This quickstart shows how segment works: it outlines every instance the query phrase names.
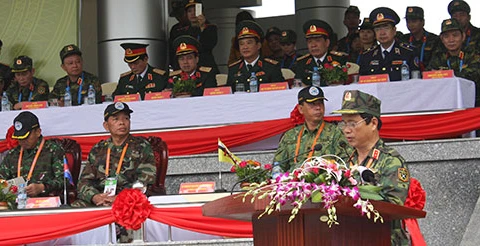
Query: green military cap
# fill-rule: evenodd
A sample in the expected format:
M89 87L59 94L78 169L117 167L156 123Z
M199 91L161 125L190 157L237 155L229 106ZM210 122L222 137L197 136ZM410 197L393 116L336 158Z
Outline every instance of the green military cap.
M174 17L175 15L176 14L182 12L180 13L184 13L184 7L187 3L189 1L183 0L172 0L171 3L171 10L169 14L170 17Z
M442 22L441 29L441 33L439 34L443 34L445 32L453 30L459 30L463 32L463 30L460 25L458 21L456 19L450 18L452 19L447 19Z
M365 113L370 114L376 117L380 117L380 109L381 101L377 98L371 95L358 90L346 90L343 96L342 109L331 112L337 114L356 114Z
M424 10L420 7L414 6L410 6L412 7L407 7L406 12L405 19L409 20L412 19L424 19Z
M79 48L75 45L74 44L71 44L64 46L60 52L60 56L62 63L65 57L66 58L67 56L75 54L81 56L82 54L82 53Z
M187 3L186 3L184 8L186 9L190 7L191 6L195 6L193 5L200 3L201 5L202 1L203 0L188 0Z
M132 114L133 112L126 103L121 102L118 102L108 105L104 112L104 120L107 121L109 117L114 115L120 112L124 112L130 116L131 112Z
M311 103L320 99L329 101L324 97L324 93L323 91L320 87L314 86L309 86L300 90L298 94L298 103L300 104L304 102Z
M358 7L353 5L351 5L346 9L345 14L346 15L348 13L352 13L358 15L356 16L360 16L360 11Z
M11 72L12 71L14 73L27 71L32 69L33 67L33 62L31 58L27 56L18 56L18 57L14 59L14 61Z
M265 37L267 40L269 37L269 36L274 34L280 36L281 36L281 30L277 27L270 27L267 31Z
M394 10L391 9L386 7L380 7L375 9L371 12L369 16L370 20L373 24L374 27L377 26L387 23L390 23L394 25L398 24L400 22L400 18L399 17Z
M198 48L200 45L198 41L194 38L189 35L182 35L178 37L173 41L173 47L175 48L177 56L184 55L191 53L197 53L198 55Z
M291 30L283 30L281 34L280 43L282 43L291 44L289 43L295 44L297 39L297 35L296 35L295 31Z
M469 4L462 0L454 0L450 2L448 6L448 13L451 15L456 12L461 11L465 12L469 14L471 10Z
M245 38L256 38L261 41L263 41L264 35L263 31L260 25L258 24L254 21L248 20L244 20L239 23L236 27L237 39L239 40Z
M139 59L141 55L145 55L146 53L146 48L148 45L149 44L129 43L123 43L119 45L125 50L124 62L130 63L134 62Z
M326 22L322 20L313 19L308 21L303 25L303 29L305 36L305 38L322 37L330 38L331 34L332 35L333 31L330 25Z
M361 25L360 26L360 30L363 30L368 29L373 30L373 26L369 18L364 18Z
M12 136L13 139L24 139L28 137L31 131L32 130L36 128L40 127L40 125L37 116L32 113L28 111L23 111L25 112L22 112L14 119L13 124L14 128L14 132Z

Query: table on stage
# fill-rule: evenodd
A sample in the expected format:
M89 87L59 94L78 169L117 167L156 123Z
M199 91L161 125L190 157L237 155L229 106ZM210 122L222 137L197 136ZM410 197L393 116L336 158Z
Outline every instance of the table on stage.
M290 90L255 93L172 99L152 101L132 102L128 104L134 112L131 119L132 131L146 131L161 130L168 131L176 128L205 127L288 118L297 101L298 87ZM340 108L344 90L351 89L357 89L377 96L382 102L382 114L430 111L439 111L474 107L475 97L475 86L474 82L460 78L444 78L446 79L414 80L398 82L366 84L354 84L346 86L323 87L327 100L325 104L325 113L328 117L332 111ZM39 118L42 128L42 133L46 136L77 135L83 135L99 133L105 133L103 126L103 114L106 104L88 105L74 107L39 109L34 111ZM0 132L6 133L18 111L0 112ZM3 133L0 138L5 137Z

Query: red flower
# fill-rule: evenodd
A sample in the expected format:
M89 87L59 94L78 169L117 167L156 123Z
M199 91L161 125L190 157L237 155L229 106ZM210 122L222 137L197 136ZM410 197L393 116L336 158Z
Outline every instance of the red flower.
M247 162L246 161L242 161L241 163L240 161L239 167L244 168L247 166Z
M348 70L345 66L343 69L342 67L342 71L346 73L347 71L348 73Z
M265 169L270 170L271 170L273 166L271 165L273 164L265 164L264 167Z
M194 75L193 74L190 78L193 80L196 80L198 78Z
M15 194L18 192L18 187L14 185L12 185L9 190L11 190L9 191Z
M324 68L329 69L333 69L333 67L330 63L326 63L322 66L324 66Z
M181 74L181 80L183 80L184 81L189 79L189 75L187 73L183 72Z
M116 198L113 204L112 208L112 212L115 218L117 223L118 223L127 229L137 230L141 228L141 224L147 219L153 209L153 205L151 205L147 198L140 190L136 189L124 189Z
M351 170L349 169L348 168L346 172L345 170L345 175L347 178L351 177Z
M320 170L318 167L312 167L311 169L314 174L318 175Z
M173 84L174 82L173 78L169 78L168 81L169 83Z
M230 170L232 172L236 172L236 166L234 165L233 164Z

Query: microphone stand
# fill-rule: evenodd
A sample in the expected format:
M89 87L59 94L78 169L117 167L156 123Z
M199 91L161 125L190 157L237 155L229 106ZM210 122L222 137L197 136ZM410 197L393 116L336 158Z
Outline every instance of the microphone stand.
M223 189L222 173L222 172L223 171L219 170L219 178L220 188L216 189L215 192L218 193L225 192L227 191L224 187Z
M64 176L63 183L63 193L64 197L63 200L63 204L59 206L62 208L66 208L70 207L67 203L67 194L66 183L66 179Z

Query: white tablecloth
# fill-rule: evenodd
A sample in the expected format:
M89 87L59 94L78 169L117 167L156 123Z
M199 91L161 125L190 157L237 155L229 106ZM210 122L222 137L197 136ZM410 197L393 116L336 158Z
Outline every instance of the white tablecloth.
M297 101L298 87L291 90L202 97L170 99L165 100L134 102L128 103L133 111L132 118L132 131L168 130L175 128L243 123L288 118ZM382 101L381 113L395 113L445 110L474 107L475 97L475 83L461 78L449 78L447 79L417 80L398 82L367 84L355 84L344 86L323 87L327 99L326 104L326 116L331 115L332 111L340 108L344 89L358 89L376 96ZM105 133L103 126L103 114L106 104L73 107L40 109L33 111L39 118L44 136L72 135L98 133ZM18 111L0 112L0 138L4 138L6 131L11 125Z

